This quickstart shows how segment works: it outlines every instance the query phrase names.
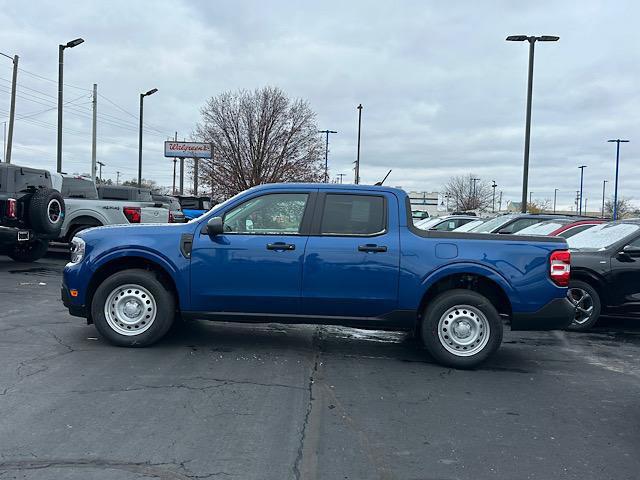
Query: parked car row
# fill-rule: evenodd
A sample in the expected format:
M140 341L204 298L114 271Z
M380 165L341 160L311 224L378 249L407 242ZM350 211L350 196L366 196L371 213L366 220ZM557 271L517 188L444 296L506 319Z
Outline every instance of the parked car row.
M44 255L52 241L69 243L76 234L86 229L103 226L148 223L181 223L200 215L210 208L210 200L206 197L179 197L155 194L148 189L129 186L97 185L90 179L80 176L60 174L45 170L0 163L0 253L5 253L17 261L35 261ZM185 207L190 207L187 216L183 211Z

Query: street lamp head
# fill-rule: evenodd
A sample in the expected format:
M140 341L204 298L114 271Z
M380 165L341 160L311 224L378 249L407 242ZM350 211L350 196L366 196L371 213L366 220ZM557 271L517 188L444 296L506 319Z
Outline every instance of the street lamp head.
M525 41L529 38L525 35L511 35L506 37L506 41Z
M78 38L71 41L70 41L65 45L63 46L66 48L72 48L81 44L84 42L84 39L80 38Z
M546 42L553 41L557 41L559 40L559 36L552 36L544 35L536 38L538 39L536 40Z
M159 90L156 88L154 88L150 90L143 94L143 96L148 96L153 94L157 92Z

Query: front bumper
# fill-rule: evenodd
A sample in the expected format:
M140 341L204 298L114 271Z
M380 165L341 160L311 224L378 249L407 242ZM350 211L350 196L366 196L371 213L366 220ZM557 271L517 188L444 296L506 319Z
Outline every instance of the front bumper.
M64 306L68 309L69 313L73 316L87 318L87 309L85 305L81 305L73 303L71 295L69 290L67 286L63 283L61 287L61 298Z
M513 312L511 322L511 330L518 331L524 331L529 330L533 331L548 330L564 329L570 325L574 319L575 309L574 305L565 297L554 299L540 309L534 312L519 313Z

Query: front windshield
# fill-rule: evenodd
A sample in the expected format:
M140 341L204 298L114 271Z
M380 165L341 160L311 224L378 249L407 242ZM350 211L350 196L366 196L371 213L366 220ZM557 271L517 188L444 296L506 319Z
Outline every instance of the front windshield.
M586 249L603 250L613 245L628 236L638 232L640 225L627 223L609 223L599 225L579 233L571 237L567 238L567 242L570 248L579 249Z
M521 230L516 233L519 235L547 235L568 223L569 222L555 221L551 221L547 222L543 222L532 225Z
M474 220L463 225L453 230L455 232L468 232L479 226L486 222L486 220L480 219L476 220Z
M513 216L509 215L503 215L505 216L500 216L479 225L470 231L480 233L489 233L494 231L498 229L513 219Z

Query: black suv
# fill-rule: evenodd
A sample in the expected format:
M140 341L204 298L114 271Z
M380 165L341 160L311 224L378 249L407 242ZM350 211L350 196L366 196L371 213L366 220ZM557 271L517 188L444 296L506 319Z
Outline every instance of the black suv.
M16 261L27 262L34 261L44 256L48 248L49 241L58 237L62 227L65 210L64 200L60 192L53 188L52 176L48 171L7 164L0 164L0 252L7 255Z

